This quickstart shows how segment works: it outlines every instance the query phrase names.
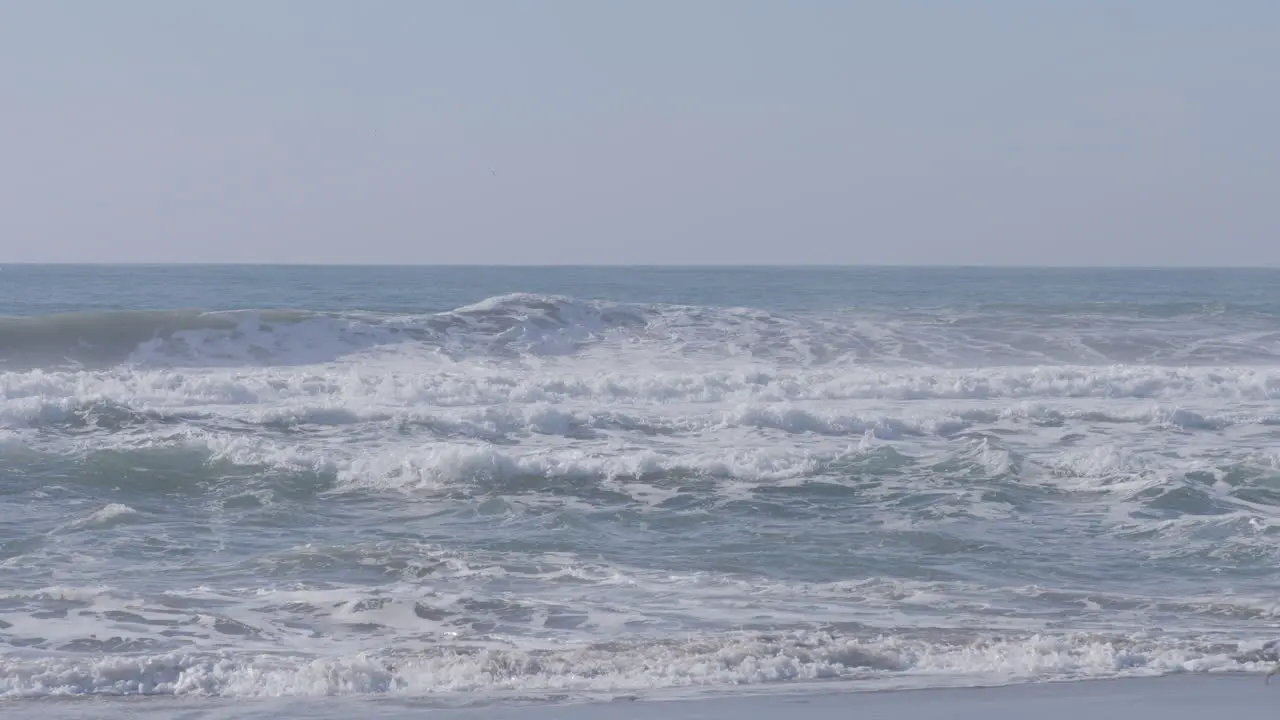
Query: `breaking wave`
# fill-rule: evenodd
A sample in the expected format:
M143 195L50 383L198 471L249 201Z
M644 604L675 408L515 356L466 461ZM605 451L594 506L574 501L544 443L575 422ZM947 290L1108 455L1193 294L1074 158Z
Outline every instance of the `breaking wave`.
M974 303L929 309L849 308L793 311L593 300L517 293L433 313L157 310L0 318L1 572L14 579L0 595L0 698L107 696L279 697L345 695L470 698L587 696L828 681L873 688L1268 670L1278 655L1256 632L1280 617L1272 582L1280 536L1280 317L1266 306L1182 301L1171 291L1139 311L1111 303Z
M952 367L1041 364L1111 364L1202 365L1216 363L1264 364L1280 360L1280 332L1274 329L1274 317L1256 314L1121 318L1109 313L1052 312L1028 318L993 309L990 315L957 317L945 312L857 310L786 314L739 308L623 304L555 296L519 294L496 297L446 312L421 315L393 315L382 313L321 313L302 310L219 311L180 310L107 312L0 318L0 365L9 369L63 367L101 368L119 364L165 367L297 365L324 363L383 347L407 346L448 359L550 357L574 354L604 343L623 348L639 344L650 352L676 357L699 356L761 360L806 366L837 364L898 364Z
M662 641L612 642L557 649L518 649L479 646L441 647L426 651L390 653L364 652L341 657L312 657L276 653L206 652L135 653L100 657L69 655L44 659L0 658L0 698L111 696L293 697L304 696L383 695L414 697L468 695L465 705L513 694L527 698L599 697L617 693L646 693L678 688L727 691L744 686L813 681L852 683L858 689L910 688L943 684L977 684L1132 677L1178 673L1255 672L1269 669L1277 657L1273 648L1256 643L1157 640L1134 636L1077 633L978 637L962 633L932 639L888 634L857 637L831 631L750 632Z

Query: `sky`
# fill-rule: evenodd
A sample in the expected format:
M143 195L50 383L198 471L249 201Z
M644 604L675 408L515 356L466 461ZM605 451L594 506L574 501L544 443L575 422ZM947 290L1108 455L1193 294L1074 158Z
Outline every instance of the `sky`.
M861 1L853 0L347 0L115 0L0 0L0 262L190 262L494 264L1280 265L1280 4L1272 0L1081 0Z

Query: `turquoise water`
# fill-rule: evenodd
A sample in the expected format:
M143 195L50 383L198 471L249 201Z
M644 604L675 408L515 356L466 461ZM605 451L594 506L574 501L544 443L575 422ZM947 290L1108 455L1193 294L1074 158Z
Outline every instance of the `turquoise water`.
M320 694L448 706L796 686L901 687L1269 668L1276 607L1280 493L1280 272L1031 269L93 267L7 266L0 273L0 692L16 709L48 697L215 697L222 703Z

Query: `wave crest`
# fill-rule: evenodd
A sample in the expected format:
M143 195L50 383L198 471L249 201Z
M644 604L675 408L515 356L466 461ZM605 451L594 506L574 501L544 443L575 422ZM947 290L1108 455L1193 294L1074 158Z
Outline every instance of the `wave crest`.
M551 295L509 294L439 313L397 315L363 312L323 313L304 310L203 311L171 310L86 313L0 319L0 367L25 368L58 366L103 367L125 363L156 366L248 366L322 364L383 347L402 347L451 359L474 357L501 359L574 355L600 345L612 345L617 352L678 360L692 357L803 366L843 364L954 367L993 365L1066 365L1150 364L1154 365L1280 364L1280 339L1267 318L1238 317L1125 318L1053 314L1013 318L998 314L957 320L939 312L850 309L809 313L778 313L742 308L626 304Z

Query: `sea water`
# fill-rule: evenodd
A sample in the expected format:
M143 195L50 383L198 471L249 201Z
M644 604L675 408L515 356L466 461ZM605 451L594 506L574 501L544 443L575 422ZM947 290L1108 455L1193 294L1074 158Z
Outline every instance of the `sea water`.
M0 694L2 711L28 713L47 698L209 697L228 704L323 696L444 706L753 691L770 688L877 689L1271 669L1280 593L1280 275L1269 270L173 267L7 266L0 269Z

